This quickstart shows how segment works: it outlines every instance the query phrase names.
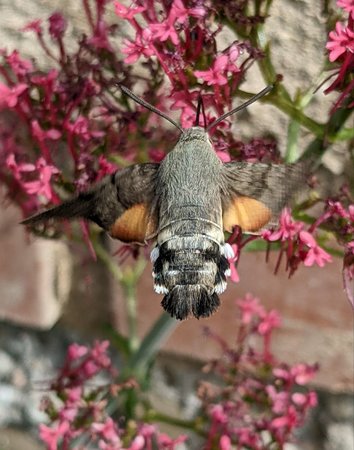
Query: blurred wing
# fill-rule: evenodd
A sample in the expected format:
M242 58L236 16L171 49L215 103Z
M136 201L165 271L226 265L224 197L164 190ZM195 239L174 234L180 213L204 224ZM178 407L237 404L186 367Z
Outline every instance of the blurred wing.
M224 163L224 185L226 191L223 195L223 210L224 230L231 232L234 225L238 225L246 232L256 232L263 228L276 225L279 214L284 207L289 204L297 192L306 185L307 170L303 164L294 164L286 165L239 162Z
M156 190L156 176L159 165L152 163L133 165L118 171L104 179L90 190L82 193L58 206L25 219L21 224L34 225L52 219L63 219L83 218L93 221L109 233L112 237L125 242L138 242L143 243L154 234L157 228L157 221L154 216L152 209L153 202Z

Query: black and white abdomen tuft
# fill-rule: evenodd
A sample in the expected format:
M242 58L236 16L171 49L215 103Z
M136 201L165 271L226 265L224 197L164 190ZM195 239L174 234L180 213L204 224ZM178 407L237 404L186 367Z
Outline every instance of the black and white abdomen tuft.
M226 289L226 278L230 271L224 248L214 241L204 235L195 235L191 236L174 236L161 245L154 248L151 254L151 258L154 265L153 273L154 281L154 288L157 293L165 294L162 303L163 308L171 315L176 318L182 320L193 314L196 318L209 316L217 309L220 303L218 296Z

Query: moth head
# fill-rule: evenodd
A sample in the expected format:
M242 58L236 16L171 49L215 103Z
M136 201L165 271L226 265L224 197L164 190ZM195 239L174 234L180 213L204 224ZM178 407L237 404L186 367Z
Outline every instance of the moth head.
M185 142L198 141L204 143L206 143L212 145L212 142L208 134L204 128L197 126L192 127L187 129L184 129L180 137L179 142Z

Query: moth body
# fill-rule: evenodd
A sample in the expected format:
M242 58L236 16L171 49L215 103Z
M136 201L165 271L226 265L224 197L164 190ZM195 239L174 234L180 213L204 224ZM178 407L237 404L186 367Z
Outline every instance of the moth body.
M198 318L208 316L216 310L220 302L218 297L226 288L226 279L231 273L228 260L234 256L231 246L224 241L224 231L231 232L236 225L244 232L256 233L263 228L275 226L281 209L290 202L296 192L304 183L307 171L302 164L283 165L232 161L223 164L218 158L206 131L198 126L184 130L160 111L138 98L126 88L121 87L123 91L136 101L173 123L182 133L175 147L161 163L134 164L119 170L100 181L97 185L54 207L25 219L23 223L34 227L51 219L64 219L83 218L94 222L108 232L110 236L123 242L145 244L154 240L155 246L151 253L155 292L164 295L161 306L176 319L184 319L192 315ZM269 91L269 87L246 102L246 106ZM226 117L240 109L238 107L213 122L213 127Z
M174 149L166 157L161 164L157 174L158 226L155 255L159 254L154 263L154 285L156 292L165 294L162 304L166 311L178 319L183 319L190 315L197 317L209 316L219 305L218 293L222 293L226 287L226 274L230 267L224 253L224 235L223 231L220 183L222 168L222 164L214 151L205 129L194 127L184 131Z

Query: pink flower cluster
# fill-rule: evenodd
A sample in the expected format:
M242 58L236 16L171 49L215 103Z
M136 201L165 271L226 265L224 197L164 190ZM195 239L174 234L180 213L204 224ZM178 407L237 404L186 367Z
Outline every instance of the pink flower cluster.
M286 252L287 260L287 266L290 270L290 276L297 268L299 263L303 262L305 266L312 266L316 263L319 267L323 267L327 262L331 262L332 260L331 256L318 245L313 235L315 227L311 227L307 230L304 229L304 222L294 221L291 216L290 210L286 208L281 212L279 227L276 231L265 230L262 234L263 238L270 242L280 241L283 249L281 250ZM281 258L282 254L281 252L279 258Z
M234 448L248 448L254 450L261 450L275 445L279 448L284 448L285 443L290 442L294 430L302 425L309 410L317 405L316 392L303 390L297 392L298 388L306 385L312 380L318 369L317 365L297 364L292 366L277 362L270 350L270 342L268 338L280 324L280 318L276 311L267 312L257 299L248 293L245 298L238 300L237 305L241 311L241 323L235 348L230 348L224 340L208 331L208 335L220 345L223 355L209 365L208 369L222 378L223 385L212 385L208 383L202 383L199 392L204 404L205 420L207 439L206 450L218 449L227 450ZM254 338L262 339L264 351L258 352L254 346Z
M129 8L116 1L114 2L116 14L121 18L127 20L135 31L135 36L133 40L125 40L122 52L125 56L124 61L128 64L134 63L141 58L150 60L153 56L160 64L171 85L169 96L173 103L170 109L181 109L181 123L183 127L188 127L193 125L195 118L195 104L201 88L207 91L208 86L213 87L214 95L205 94L204 101L206 108L213 108L220 114L231 105L232 95L236 89L249 63L259 56L249 45L237 41L233 42L226 48L220 51L215 51L217 47L216 37L223 27L211 32L211 17L214 11L209 4L196 1L190 1L191 7L186 7L182 0L173 0L172 2L154 1L148 8L144 2L137 2ZM157 97L159 108L165 108L166 99L164 95ZM240 62L240 55L245 51L249 53L249 57ZM213 119L211 115L207 113L207 120ZM197 84L198 80L202 80L202 84ZM192 89L198 86L198 90Z
M354 89L354 82L351 77L354 67L354 4L353 0L337 0L337 5L345 11L348 15L346 25L341 22L336 22L335 29L329 33L329 38L326 47L329 51L329 59L332 63L336 61L340 66L339 71L334 75L337 75L334 82L327 88L326 93L328 93L336 89L342 92L332 108L332 113L341 106L345 106L351 109L354 105L354 100L350 101L351 95ZM348 98L349 102L345 103Z
M198 392L203 404L194 421L188 424L204 435L203 450L228 450L247 447L251 450L261 450L276 443L280 449L291 440L295 429L302 425L309 410L317 405L316 394L303 388L312 380L318 369L316 365L300 364L290 365L278 362L270 349L270 339L273 331L280 327L280 316L275 310L267 311L257 298L248 293L244 298L237 300L236 305L240 313L239 329L236 333L236 347L230 347L223 338L207 330L207 335L218 343L222 351L220 357L210 362L207 369L219 378L219 383L215 385L205 382L201 383ZM88 449L93 448L104 450L177 450L178 445L186 441L187 436L183 434L174 439L159 431L156 425L130 415L129 421L124 406L124 400L129 392L135 394L139 407L135 409L143 418L145 409L148 417L154 417L151 407L143 396L134 380L119 381L119 374L114 368L108 353L108 341L94 342L92 347L74 344L69 347L65 361L55 380L51 383L52 397L46 396L42 402L42 408L48 415L49 425L40 425L39 434L48 450ZM119 413L113 416L111 407L113 403L120 406Z
M117 371L113 368L111 360L108 354L109 341L102 341L94 344L91 348L83 345L73 344L69 347L65 362L56 379L51 385L51 389L57 398L56 402L50 397L45 397L42 402L42 408L47 414L50 420L50 425L39 425L39 435L48 450L65 450L74 448L82 450L94 447L103 450L145 450L151 448L156 443L156 450L174 450L178 443L184 442L186 437L182 435L174 440L164 433L160 433L155 425L143 423L124 423L123 417L119 426L108 413L107 409L109 401L115 399L124 392L137 388L137 384L131 380L118 383L114 381ZM97 376L105 378L106 383L99 382Z

